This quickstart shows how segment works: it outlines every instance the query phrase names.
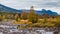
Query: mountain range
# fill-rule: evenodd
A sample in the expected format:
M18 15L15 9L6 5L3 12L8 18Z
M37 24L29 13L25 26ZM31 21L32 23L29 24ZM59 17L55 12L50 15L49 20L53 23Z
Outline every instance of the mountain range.
M0 6L0 12L8 12L15 13L19 13L23 12L23 9L21 10L14 9L3 5L1 3ZM36 14L42 15L45 14L56 16L59 15L57 13L50 10L43 9L41 10L34 10ZM26 10L28 12L31 10Z

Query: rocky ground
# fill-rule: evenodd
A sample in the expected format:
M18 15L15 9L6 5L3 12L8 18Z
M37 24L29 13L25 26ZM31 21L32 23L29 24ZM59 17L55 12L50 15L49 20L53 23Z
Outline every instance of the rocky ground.
M29 28L25 29L18 29L20 30L14 29L0 29L0 34L46 34L47 31L45 29L41 28ZM54 31L50 31L48 32L53 32ZM51 33L51 34L52 34L53 33Z

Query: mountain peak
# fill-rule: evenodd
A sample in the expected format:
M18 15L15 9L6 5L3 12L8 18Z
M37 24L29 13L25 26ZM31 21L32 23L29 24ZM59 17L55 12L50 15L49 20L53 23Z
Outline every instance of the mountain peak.
M24 11L24 10L19 10L14 9L3 5L1 3L0 6L0 13L1 11L6 12L17 13L21 13L23 11ZM41 10L35 10L35 13L40 15L45 14L56 16L59 15L57 13L50 10L43 9ZM29 11L28 12L31 10L25 10L25 11Z
M3 5L1 3L0 6L0 10L2 10L4 12L10 12L21 13L21 11L19 10L14 9Z

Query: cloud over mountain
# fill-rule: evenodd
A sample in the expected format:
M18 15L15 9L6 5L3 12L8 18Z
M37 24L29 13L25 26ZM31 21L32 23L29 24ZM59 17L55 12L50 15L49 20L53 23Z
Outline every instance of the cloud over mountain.
M33 5L35 8L36 9L42 9L42 8L51 10L60 14L60 9L59 11L60 7L60 0L0 0L0 4L2 4L16 9L25 9L23 8L27 9L31 8L29 7Z

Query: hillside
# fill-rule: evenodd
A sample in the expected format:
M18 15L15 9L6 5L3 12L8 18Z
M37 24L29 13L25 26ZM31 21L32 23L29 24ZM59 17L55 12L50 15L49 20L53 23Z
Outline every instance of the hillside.
M16 13L20 13L24 10L19 10L8 7L1 4L0 5L0 12L7 12ZM46 14L54 16L55 16L59 15L57 13L50 10L47 10L43 9L41 10L35 10L35 13L41 15ZM31 10L26 10L26 12L29 12Z

